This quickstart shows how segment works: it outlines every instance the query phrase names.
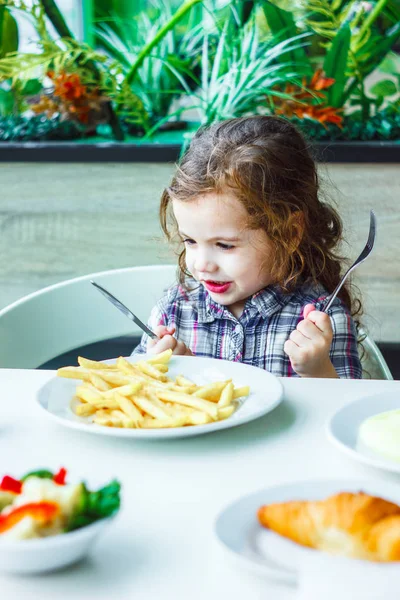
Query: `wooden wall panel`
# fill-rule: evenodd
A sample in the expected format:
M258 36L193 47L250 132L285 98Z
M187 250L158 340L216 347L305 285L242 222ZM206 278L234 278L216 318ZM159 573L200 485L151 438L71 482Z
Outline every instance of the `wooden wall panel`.
M174 257L162 240L158 222L158 201L163 188L169 183L174 168L169 164L84 164L2 163L0 169L0 308L24 295L56 282L91 272L134 265L172 262ZM342 251L354 261L366 241L369 222L369 209L373 207L378 218L378 237L375 252L358 270L355 281L360 287L365 302L366 322L376 340L400 343L400 318L397 313L400 303L400 166L395 164L331 164L320 166L321 179L328 198L336 203L343 218L347 242Z

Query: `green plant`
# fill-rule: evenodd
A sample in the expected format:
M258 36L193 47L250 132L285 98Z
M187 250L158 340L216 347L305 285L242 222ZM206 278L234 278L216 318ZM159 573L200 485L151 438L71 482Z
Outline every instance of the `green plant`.
M8 53L17 51L19 42L18 27L15 19L5 5L0 3L0 58L2 58Z
M381 62L400 36L400 9L394 0L378 0L374 5L356 0L304 0L303 4L304 14L303 21L317 39L319 44L312 43L313 54L307 53L307 49L297 50L298 59L307 64L308 73L313 72L316 67L322 69L325 76L334 80L334 84L327 89L325 97L319 101L325 106L343 110L348 101L361 107L362 115L365 120L369 116L371 103L366 96L365 79ZM298 29L292 14L265 0L262 5L270 29L274 31L283 26L287 34L294 35ZM383 15L391 25L383 31L380 24Z
M4 84L0 86L0 117L5 117L13 114L14 110L14 94L12 90L8 84L4 82Z
M106 110L97 113L108 113L108 120L117 139L123 139L123 133L118 119L114 111L115 106L119 114L144 131L149 130L152 115L146 110L145 103L150 107L149 99L151 92L140 80L139 71L145 69L145 61L172 31L179 21L186 16L196 4L200 4L203 0L187 0L170 18L159 24L148 38L137 49L135 59L128 63L121 60L121 55L115 60L74 39L54 0L34 0L32 5L28 5L22 0L2 0L7 2L7 7L22 11L31 17L39 37L37 48L40 52L24 53L13 52L0 59L0 82L10 80L13 93L17 94L26 81L37 78L46 86L46 75L50 70L61 76L78 76L80 84L85 85L89 93L101 99ZM51 101L45 99L54 92L44 88L39 107L48 108ZM176 61L171 58L169 62L169 69L179 77ZM47 25L49 20L60 37L56 39L50 34ZM10 110L9 97L7 101L2 97L3 113ZM18 112L21 112L23 95L19 94ZM159 110L165 108L160 105ZM50 105L55 108L54 102Z
M142 102L149 116L150 121L154 124L159 120L169 114L172 101L182 93L183 89L181 81L184 77L188 80L192 75L193 58L187 52L186 36L175 28L168 29L157 45L146 56L137 71L130 85L132 90ZM96 30L97 39L108 54L121 65L126 78L132 66L136 62L143 48L148 47L159 33L174 17L169 2L165 0L152 1L151 6L133 19L127 20L115 15L105 21L100 21ZM187 26L192 35L198 27L189 22Z
M283 36L287 39L294 38L300 34L297 27L293 13L283 9L272 2L265 0L262 4L263 11L269 28L271 32L274 36ZM292 64L297 64L302 66L303 75L310 77L313 73L313 69L310 61L307 55L305 45L300 45L290 49L277 59L281 62L285 62L289 60Z
M324 20L316 20L311 17L306 21L311 29L325 39L321 46L326 52L323 63L323 67L327 76L334 78L336 82L328 96L328 102L333 106L342 107L351 98L355 99L361 107L363 118L368 118L370 104L366 96L365 79L371 72L375 70L400 37L400 8L394 0L379 0L375 3L361 2L357 0L306 0L306 9L316 15L322 16ZM384 30L377 25L384 14L391 25Z
M391 77L389 78L383 79L374 84L369 90L369 94L372 94L375 107L375 112L378 112L382 105L387 101L389 111L400 112L400 57L391 52L384 60L379 67L379 71Z
M135 62L131 66L126 76L126 83L131 86L139 69L146 58L168 32L172 30L175 26L195 5L203 1L201 0L187 0L159 30L153 38L142 48L137 57Z
M27 118L20 115L9 115L5 117L0 116L0 141L14 142L53 140L72 140L81 137L83 133L81 129L76 123L69 121L62 121L59 116L50 119L43 115Z
M8 8L0 2L0 59L4 57L8 54L17 51L19 42L18 27L15 19L11 14ZM14 110L15 102L14 93L10 86L7 82L0 86L0 116L6 116L12 114Z
M275 90L277 85L283 85L289 81L297 80L301 73L301 67L290 60L281 61L282 55L287 56L305 43L303 34L283 41L281 35L273 35L266 39L261 37L253 14L242 28L231 27L232 21L227 20L215 44L215 36L204 34L201 62L201 77L199 83L199 89L192 92L187 88L187 92L192 102L191 106L199 112L201 123L207 123L257 112L261 106L265 106L265 99L274 95L288 99L289 95Z
M389 108L381 111L371 118L366 123L361 117L361 113L344 116L341 129L334 124L329 123L324 126L317 121L309 119L300 119L295 117L290 120L305 134L307 138L317 141L373 141L378 140L383 141L396 140L400 140L400 111L395 112Z
M23 92L29 82L39 79L44 94L52 94L51 90L46 89L46 77L48 72L77 74L82 82L93 90L98 89L104 103L106 117L113 130L114 136L122 140L123 134L110 102L129 104L132 118L141 123L147 123L147 115L139 100L123 84L123 78L119 64L108 60L106 56L75 40L70 32L53 0L36 0L29 6L22 0L7 0L9 7L22 11L30 17L39 36L36 44L38 52L26 53L16 52L8 54L0 60L0 83L8 80L18 102L18 112L23 112L24 101L27 94ZM55 39L49 32L48 25L49 18L60 37Z
M390 139L398 129L400 80L398 64L390 53L400 35L400 6L397 0L299 0L295 5L288 0L149 0L129 7L120 0L96 0L104 8L95 33L99 49L75 40L55 0L0 0L0 114L4 136L10 136L6 121L32 107L45 113L31 121L41 132L32 134L36 140L58 135L62 128L66 136L78 135L107 120L116 139L122 139L125 126L149 134L188 108L197 110L202 123L260 112L277 112L302 123L307 133L321 139L336 138ZM36 49L28 53L18 52L18 29L13 14L17 9L30 17L39 36ZM378 67L386 76L370 88L365 79ZM26 119L14 122L22 137L28 135L29 127ZM69 98L68 85L75 86L79 99ZM62 124L64 118L75 124L69 129ZM46 114L50 125L44 126Z

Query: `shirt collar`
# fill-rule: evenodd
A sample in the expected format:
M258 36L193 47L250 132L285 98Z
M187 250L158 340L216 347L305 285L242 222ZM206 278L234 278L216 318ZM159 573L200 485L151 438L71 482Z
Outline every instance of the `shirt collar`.
M230 315L232 317L231 313L223 306L215 302L211 297L205 288L203 286L199 294L199 301L196 307L198 314L198 323L206 323L214 321L216 319L224 318Z
M292 298L294 294L285 294L279 286L270 285L253 295L251 299L248 300L248 303L256 308L262 317L268 318L288 304Z

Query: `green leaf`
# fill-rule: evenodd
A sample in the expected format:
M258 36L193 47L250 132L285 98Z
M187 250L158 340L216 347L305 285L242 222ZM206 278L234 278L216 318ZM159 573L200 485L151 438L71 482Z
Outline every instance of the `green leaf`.
M176 11L171 18L159 30L152 40L148 44L143 47L137 57L136 61L132 64L130 69L126 76L125 80L128 85L131 85L134 80L139 68L145 59L158 44L177 24L195 5L203 0L186 0Z
M274 36L281 36L287 39L296 37L298 34L295 22L292 13L280 8L268 0L263 2L262 7L269 27ZM303 47L298 47L287 52L278 57L279 62L289 62L293 64L301 63L306 75L310 76L314 71Z
M395 83L391 80L381 80L371 87L370 92L375 96L380 98L381 97L391 96L397 92L397 87Z
M6 11L5 6L0 5L0 53L1 51L2 46L3 28L4 19L5 9Z
M80 505L77 511L71 518L67 526L67 532L90 524L100 519L109 517L119 510L120 506L120 491L121 487L118 481L114 480L106 486L95 492L89 491L83 484L82 496Z
M19 38L18 37L18 27L15 19L6 8L2 6L0 9L0 59L9 53L16 52L18 49Z
M371 48L367 57L363 62L362 67L362 73L364 78L374 70L383 60L390 51L396 42L400 37L400 22L399 22L386 32L385 36Z
M26 96L36 95L36 94L40 93L43 88L43 86L41 82L37 79L29 79L29 80L25 82L19 91L20 94Z
M346 72L349 51L351 38L351 30L347 23L341 27L333 40L330 48L325 57L323 68L324 72L327 77L335 79L335 83L331 86L327 92L327 105L335 107L341 107L343 103L343 93L348 78Z
M379 70L384 73L395 75L397 76L400 71L400 62L394 52L392 52L387 55L379 66Z
M5 90L0 88L0 117L4 117L12 115L14 106L14 93L10 90Z
M71 31L67 25L63 16L55 1L56 0L41 0L41 3L44 9L47 16L51 22L60 37L64 37L73 39L74 37Z
M400 7L398 1L399 0L388 0L383 10L384 14L394 22L394 23L400 21Z

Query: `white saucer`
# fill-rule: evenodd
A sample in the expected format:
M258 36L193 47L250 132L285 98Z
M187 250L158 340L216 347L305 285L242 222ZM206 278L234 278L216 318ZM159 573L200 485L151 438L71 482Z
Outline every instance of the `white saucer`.
M400 462L392 461L365 447L358 439L358 434L361 423L366 419L377 414L391 410L400 409L400 396L398 392L385 392L367 397L361 398L350 403L337 411L329 420L327 424L327 435L329 440L335 445L354 459L358 461L376 468L397 473L400 473Z

